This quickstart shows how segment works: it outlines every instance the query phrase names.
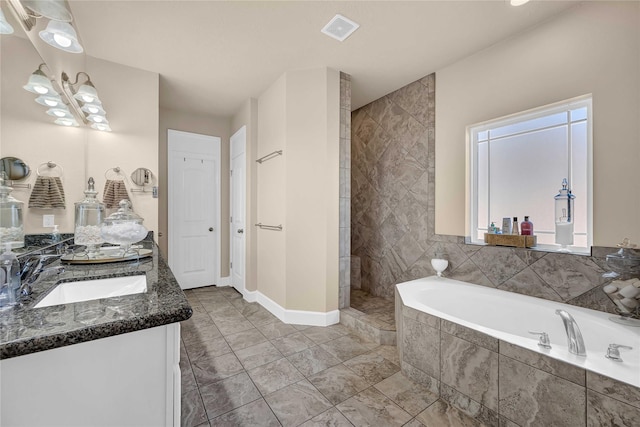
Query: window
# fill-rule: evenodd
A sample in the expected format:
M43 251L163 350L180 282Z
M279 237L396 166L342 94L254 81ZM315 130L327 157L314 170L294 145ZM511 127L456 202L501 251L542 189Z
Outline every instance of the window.
M498 227L502 227L502 218L517 216L520 223L527 215L533 223L539 249L557 250L561 247L555 243L555 196L562 187L562 182L565 177L574 196L574 244L569 249L573 252L586 253L590 251L592 236L591 130L592 126L591 94L468 127L470 178L469 186L470 202L470 243L484 243L484 235L492 222Z

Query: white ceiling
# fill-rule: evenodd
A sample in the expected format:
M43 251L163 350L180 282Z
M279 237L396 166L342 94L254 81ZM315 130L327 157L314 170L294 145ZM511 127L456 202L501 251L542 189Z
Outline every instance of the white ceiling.
M202 114L229 117L250 97L257 97L287 70L327 66L352 75L352 108L357 108L445 66L545 21L577 3L573 1L533 1L521 7L511 7L508 0L480 1L357 1L343 2L321 1L137 1L69 0L76 26L88 55L160 74L160 103L162 107ZM335 41L319 31L337 12L360 24L360 28L344 42Z

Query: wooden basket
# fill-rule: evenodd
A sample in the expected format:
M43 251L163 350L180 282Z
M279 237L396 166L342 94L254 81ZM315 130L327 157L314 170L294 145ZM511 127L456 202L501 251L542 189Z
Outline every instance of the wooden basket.
M492 246L504 246L513 247L528 248L536 246L537 242L537 236L533 235L520 235L498 234L494 234L484 233L484 239L485 243Z

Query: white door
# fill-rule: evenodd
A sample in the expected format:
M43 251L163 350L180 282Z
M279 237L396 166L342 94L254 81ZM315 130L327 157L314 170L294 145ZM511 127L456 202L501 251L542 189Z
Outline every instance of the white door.
M231 174L230 189L231 225L230 230L231 236L230 240L231 248L231 274L232 286L239 292L244 295L245 293L245 257L246 221L246 127L244 126L230 138L230 162Z
M218 281L219 263L219 198L220 192L219 179L220 138L172 130L168 130L168 238L169 266L182 289L213 285Z

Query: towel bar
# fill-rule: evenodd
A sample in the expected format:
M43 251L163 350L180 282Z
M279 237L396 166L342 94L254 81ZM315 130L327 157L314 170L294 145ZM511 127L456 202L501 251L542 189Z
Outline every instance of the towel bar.
M283 151L281 150L277 150L262 157L256 160L257 163L261 164L265 161L275 157L283 154Z
M281 224L276 226L274 225L268 225L260 223L258 223L254 225L262 229L278 231L282 231L283 227Z

